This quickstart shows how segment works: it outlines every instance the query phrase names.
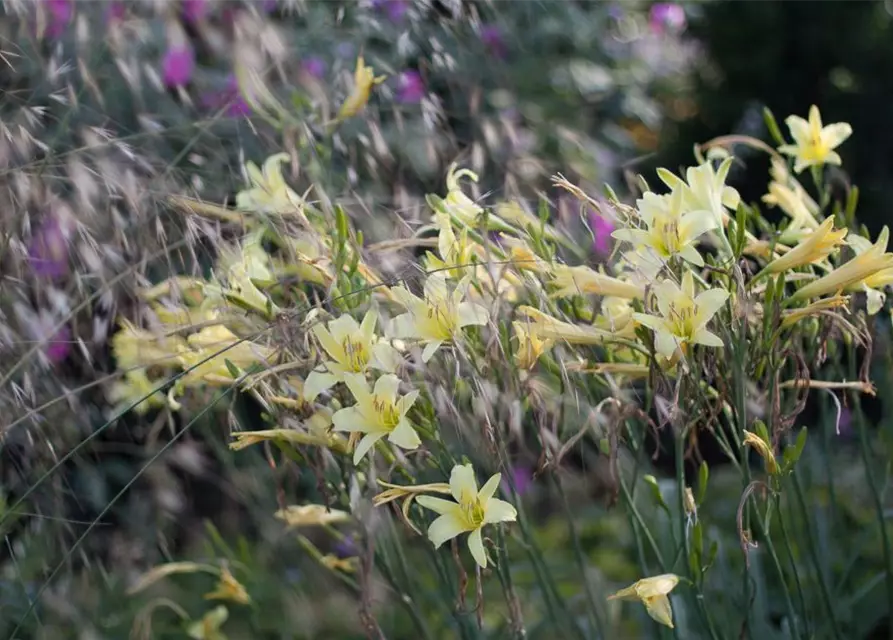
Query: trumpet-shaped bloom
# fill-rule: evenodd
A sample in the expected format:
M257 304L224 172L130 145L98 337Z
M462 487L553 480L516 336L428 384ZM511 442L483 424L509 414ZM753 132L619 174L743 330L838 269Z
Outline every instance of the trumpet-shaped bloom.
M687 211L710 211L713 215L717 226L723 225L727 215L727 209L736 210L741 198L736 190L725 183L733 158L726 158L714 172L712 162L708 161L696 167L687 168L685 181L663 168L657 170L658 175L667 186L674 191L678 190L682 191L682 208Z
M121 329L115 333L111 339L113 354L119 369L127 370L143 366L163 365L175 363L178 352L184 345L183 340L176 336L163 336L138 328L127 320L121 319Z
M483 212L483 208L476 203L463 192L459 183L460 178L467 177L474 182L478 182L478 175L469 169L458 169L455 163L449 167L446 180L447 188L447 194L443 201L446 208L446 213L456 218L463 224L469 226L475 226L479 217Z
M674 574L665 574L642 579L630 586L608 597L609 600L619 599L624 600L639 600L644 604L648 613L655 621L673 629L672 610L668 596L679 582L679 577Z
M704 233L719 226L711 210L683 210L683 191L678 189L667 195L659 195L649 192L637 201L638 218L644 223L645 228L616 229L612 234L614 238L632 243L637 251L644 250L651 251L664 262L676 256L698 266L703 266L704 262L695 245L696 240Z
M193 623L188 627L187 631L188 637L197 640L226 640L226 636L222 633L221 628L228 618L228 612L227 608L221 605L205 614L201 620Z
M819 207L798 182L789 175L783 162L774 158L771 172L774 178L769 187L769 191L761 200L771 206L777 206L792 219L779 240L783 242L791 242L790 238L800 239L806 233L817 229L819 225L816 215Z
M385 76L375 76L373 68L365 65L364 58L359 56L356 62L356 66L354 76L354 85L349 95L341 107L336 120L342 120L354 116L364 109L370 97L372 89L375 85L379 84L385 80Z
M707 329L707 324L727 300L729 293L721 289L711 289L696 295L694 280L690 271L686 271L680 287L670 280L664 280L654 287L660 316L637 313L633 314L634 319L641 324L653 330L655 339L655 350L660 356L671 357L680 348L689 343L721 348L723 344L721 339Z
M571 344L603 344L622 336L621 334L591 326L577 325L557 319L529 306L521 306L516 310L522 315L529 319L524 323L526 332L537 337L541 340L561 340Z
M448 277L460 279L470 271L475 251L475 244L468 242L468 227L463 227L458 238L453 230L450 216L444 212L437 212L435 219L439 228L438 247L439 257L428 251L426 257L426 271L442 270Z
M513 327L518 344L518 349L514 356L515 363L519 368L527 370L533 368L540 356L551 347L554 341L550 338L544 338L529 330L529 328L525 323L514 321Z
M764 271L768 273L779 273L802 266L822 261L844 243L844 238L847 234L847 228L833 230L833 218L827 218L819 227L804 238L798 245L781 257L774 260L767 265Z
M450 478L450 490L455 502L429 496L418 496L417 503L441 515L428 528L428 536L435 548L439 548L443 543L465 532L469 532L468 545L475 562L484 569L487 565L487 557L484 548L481 530L484 525L516 520L517 513L514 507L507 502L493 497L499 486L501 474L495 474L478 490L472 464L454 466Z
M464 277L450 294L447 286L446 275L442 272L436 272L428 277L424 289L424 299L415 296L402 286L392 289L393 298L406 308L408 312L394 318L389 333L394 337L420 340L426 344L422 356L423 362L428 362L439 347L444 343L455 339L463 327L473 325L486 325L489 315L487 310L481 305L463 300L470 285L470 277Z
M848 286L846 291L863 291L867 297L867 310L870 316L878 313L883 306L886 297L882 289L893 283L893 267L882 269L858 283ZM848 243L858 256L870 249L872 245L869 240L860 236L852 236Z
M337 411L332 417L335 430L361 433L365 434L356 447L353 460L356 465L378 440L387 436L389 441L404 449L412 450L417 448L421 442L419 437L406 415L420 393L414 390L403 396L398 396L399 379L394 375L388 373L377 380L374 388L371 392L364 377L358 374L346 374L344 380L357 402L354 406Z
M290 527L303 527L328 525L341 523L349 521L351 517L349 513L335 509L331 509L319 504L309 504L307 505L291 505L276 512L275 517L283 521Z
M823 126L819 109L814 105L810 108L808 121L798 116L791 115L785 121L794 140L794 144L779 146L779 152L795 157L794 171L799 173L807 167L828 164L841 165L841 158L834 150L852 134L852 127L847 123L837 123Z
M328 323L328 327L318 323L311 330L329 358L309 374L305 382L303 391L305 400L312 402L319 394L344 380L344 376L350 373L364 374L372 368L392 374L400 364L400 356L392 346L380 340L374 332L378 316L375 311L369 310L363 318L362 324L358 324L352 316L345 314Z
M226 600L234 602L238 604L249 604L251 599L244 586L239 582L235 578L227 568L223 567L220 574L219 580L214 590L204 595L204 598L210 600Z
M751 446L763 459L765 463L767 472L774 475L779 472L778 464L770 444L754 433L744 430L745 437L742 444L746 446Z
M161 380L153 381L149 379L145 369L130 369L125 375L123 379L115 382L108 391L108 399L116 405L115 413L134 405L133 410L138 414L143 414L151 408L156 407L164 407L168 402L161 390L152 392L161 385Z
M226 361L240 370L248 369L255 364L267 361L273 354L272 350L249 341L242 340L223 325L215 325L210 327L206 327L188 337L187 341L192 350L183 350L178 358L183 368L189 370L182 378L184 384L201 382L227 385L232 383L233 376Z
M303 211L303 200L288 186L282 174L281 164L290 159L287 153L279 153L271 156L265 160L262 171L252 162L246 163L245 168L251 187L238 193L236 197L236 205L238 209L249 212L292 216L308 224Z
M889 229L885 226L875 243L858 254L846 263L821 278L802 287L792 296L791 300L802 300L837 292L841 290L857 290L862 288L866 283L871 282L877 286L877 280L883 280L893 267L893 254L886 252L889 236Z
M557 286L558 290L552 295L556 297L566 297L584 294L594 294L631 299L644 299L644 287L633 283L624 281L595 271L584 265L573 267L562 265L555 265L552 269L553 278L552 284Z

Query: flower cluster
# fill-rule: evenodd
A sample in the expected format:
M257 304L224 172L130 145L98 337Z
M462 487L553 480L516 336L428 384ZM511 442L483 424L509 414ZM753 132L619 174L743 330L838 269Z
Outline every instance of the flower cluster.
M598 202L561 176L555 183L616 224L614 258L596 268L572 261L581 251L568 233L513 201L489 209L466 193L460 178L479 179L472 171L451 167L445 195L428 197L434 218L403 244L435 246L423 257L426 272L421 282L388 281L372 266L376 247L366 247L341 208L317 209L291 189L279 170L284 156L271 156L260 170L249 164L250 187L237 197L239 218L227 210L180 204L239 228L243 240L223 251L209 280L176 278L143 294L160 325L152 330L126 325L115 339L115 354L131 388L115 387L115 397L132 397L152 386L147 370L181 371L168 396L149 396L151 402L175 411L177 394L190 386L238 385L269 409L270 429L234 432L233 450L268 441L295 455L311 446L322 450L361 489L373 490L376 507L399 501L404 522L414 531L434 513L426 532L434 548L467 533L470 556L481 570L493 565L487 544L502 554L507 524L518 519L520 489L501 482L502 473L494 473L479 487L474 464L504 469L509 430L490 424L488 408L476 413L487 426L484 439L466 422L452 419L450 406L477 402L466 377L482 387L492 375L529 393L521 410L552 411L545 388L572 375L583 390L594 376L610 393L597 406L635 404L627 390L636 384L658 399L667 387L676 391L664 421L672 425L677 438L691 440L719 414L733 423L737 437L721 441L732 461L745 463L748 447L763 457L773 491L797 461L805 440L788 447L780 464L773 453L786 427L752 420L726 394L733 360L747 357L751 384L769 384L775 390L811 388L870 390L867 381L831 383L798 378L778 380L786 368L781 347L814 344L823 318L853 333L842 313L859 313L852 294L866 293L868 313L878 313L893 277L893 254L887 252L887 230L873 243L854 232L846 211L829 209L827 198L812 198L791 172L784 155L795 158L793 170L840 161L834 150L850 132L847 125L822 126L815 108L808 123L793 116L787 120L795 143L780 142L778 151L760 143L772 156L772 178L765 201L782 209L790 218L775 228L728 183L735 158L717 143L704 146L708 155L679 175L659 169L662 191L643 191L631 207L615 198ZM669 594L681 580L701 590L705 566L682 578L667 564L660 575L642 579L610 598L642 601L655 621L673 627ZM292 506L276 515L293 527L354 520L356 500L349 511L329 510L318 505ZM698 510L700 499L685 485L680 502L692 539L702 540ZM265 322L269 329L283 324L299 328L267 343L234 333ZM553 447L544 443L539 473L554 465L583 432ZM358 63L358 94L347 110L364 101L375 79ZM342 559L319 554L320 562L332 571L350 571ZM476 452L457 451L455 433L481 443ZM303 288L299 293L284 284L296 278ZM702 562L702 551L696 550L688 561ZM453 398L443 400L444 378ZM386 468L391 477L375 479Z

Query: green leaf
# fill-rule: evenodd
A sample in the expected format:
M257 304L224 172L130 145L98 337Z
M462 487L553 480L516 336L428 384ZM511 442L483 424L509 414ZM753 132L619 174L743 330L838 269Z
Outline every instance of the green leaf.
M671 516L671 512L663 497L656 479L653 475L644 475L643 479L648 485L655 500L664 511Z
M702 461L698 474L698 489L696 502L697 506L701 506L705 498L708 483L709 473L709 469L706 461Z
M768 107L763 107L763 118L770 135L778 146L785 144L785 140L773 113Z
M225 358L224 361L226 367L233 379L238 379L241 374L239 368L234 365L229 359Z
M801 456L806 444L807 436L807 429L804 425L798 434L794 444L786 446L783 453L783 460L785 472L791 471Z

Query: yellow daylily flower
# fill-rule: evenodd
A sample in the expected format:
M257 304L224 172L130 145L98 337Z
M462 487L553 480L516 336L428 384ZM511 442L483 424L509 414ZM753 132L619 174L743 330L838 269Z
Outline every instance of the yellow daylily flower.
M428 362L435 352L443 343L456 339L463 327L474 325L485 325L489 317L487 309L476 303L463 301L470 284L470 276L464 277L450 294L447 286L446 275L442 272L436 272L428 277L424 287L424 299L417 297L402 286L391 289L394 299L408 311L392 320L389 334L394 337L405 339L416 339L426 343L422 356L423 362Z
M762 200L771 206L777 206L791 218L791 222L778 239L782 242L789 242L793 239L799 240L804 235L819 228L819 224L815 217L810 211L806 203L794 189L778 182L771 182L769 186L769 193L763 196Z
M729 157L721 163L718 169L714 170L712 162L708 161L696 167L689 167L686 172L686 182L664 168L656 170L660 178L672 191L680 190L682 194L682 207L689 211L708 211L713 214L717 227L724 226L728 215L727 210L736 210L741 198L735 189L725 183L733 158Z
M514 358L515 364L521 369L527 370L532 369L541 355L551 347L554 341L549 338L544 338L529 330L525 323L514 321L513 325L515 336L518 342L518 349L515 353Z
M818 297L843 290L860 290L867 281L877 285L879 281L885 280L887 276L884 272L893 268L893 254L886 252L889 236L889 227L884 227L875 243L841 266L821 278L802 287L790 298L794 301Z
M883 306L886 296L882 290L893 283L893 267L882 269L858 283L848 286L846 291L861 291L865 293L867 298L867 310L870 316L878 313ZM870 249L872 245L870 241L864 237L852 235L848 243L857 255L861 255Z
M751 446L763 459L765 463L767 472L773 475L779 473L779 468L773 451L770 445L756 434L745 430L744 433L745 437L742 444L746 446Z
M357 405L336 411L332 418L335 430L365 434L356 447L353 459L355 466L379 439L386 437L391 442L404 449L411 450L416 449L422 442L406 415L418 397L419 391L413 390L403 396L398 396L399 378L391 374L384 375L377 380L373 390L370 390L364 376L357 374L345 374L344 380L356 401Z
M475 561L482 569L487 567L487 556L484 548L481 529L488 524L515 521L517 516L515 508L509 503L493 497L499 486L501 474L495 474L478 490L472 464L453 466L450 479L450 489L454 502L430 496L420 496L415 500L422 506L441 515L428 528L428 536L435 548L439 548L443 543L465 532L469 532L468 547Z
M630 300L613 296L609 296L601 299L601 313L596 317L595 325L600 328L615 333L621 333L628 327L632 319L633 307Z
M556 297L567 297L585 294L594 294L631 299L644 299L644 288L645 287L600 273L584 265L573 267L562 265L554 265L552 269L553 279L551 283L559 288L552 295Z
M179 405L173 401L171 394L167 397L160 391L152 392L162 384L160 380L151 381L144 368L127 370L122 380L117 381L112 384L107 394L109 401L115 404L115 414L139 401L133 409L138 414L144 414L151 408L169 406L174 410L179 409ZM149 396L141 401L142 397Z
M446 208L445 212L455 218L461 223L468 226L476 226L479 217L483 212L483 208L476 203L463 192L459 183L460 178L467 177L474 182L478 182L478 175L469 169L458 169L457 164L453 163L449 167L446 180L447 188L447 194L443 201Z
M137 327L122 317L120 321L120 329L111 337L112 352L115 358L118 369L127 370L143 366L149 366L175 364L179 350L183 347L184 343L182 339L176 336L163 336Z
M320 323L315 325L311 330L329 358L309 374L303 386L304 399L311 402L320 394L340 382L344 382L344 376L349 373L364 374L372 368L389 373L395 372L401 361L399 353L389 344L379 339L375 332L378 315L376 311L370 309L365 315L360 325L347 313L328 323L327 327Z
M210 600L228 600L240 604L249 604L251 599L243 585L237 581L228 568L224 567L221 570L219 580L214 590L204 595L204 598Z
M808 121L798 116L792 115L785 120L795 144L786 144L779 147L779 152L795 157L794 171L799 173L807 167L827 164L840 165L842 161L834 149L844 142L852 133L852 127L847 123L837 123L823 126L820 113L818 107L814 105L810 108Z
M668 627L673 628L672 610L668 596L671 591L675 588L679 581L679 577L674 574L664 574L639 580L632 585L609 596L608 600L639 600L644 604L648 613L655 621Z
M302 222L309 225L303 210L304 204L303 199L288 186L282 174L281 164L291 159L287 153L277 153L264 160L262 172L252 161L246 162L245 169L251 187L236 194L236 209L247 212L288 216L296 218Z
M312 423L315 416L321 416L323 412L319 412L307 421L310 428L306 431L295 429L286 429L282 428L254 431L243 431L231 433L234 440L228 445L231 450L237 451L262 442L273 441L287 442L296 445L320 446L329 448L336 452L343 453L348 451L348 443L341 437L328 432L319 425L316 429ZM331 418L327 417L326 422L331 422Z
M519 271L531 271L545 274L550 272L551 266L548 262L537 255L524 240L500 233L499 238L500 245L509 252L507 257L511 262L513 267Z
M525 323L525 328L528 333L536 336L540 339L559 340L572 344L603 344L618 338L620 334L591 326L577 325L559 320L532 307L526 306L517 307L517 312L529 320Z
M690 271L685 272L681 287L670 280L661 281L654 289L660 316L638 313L633 314L634 320L654 331L655 349L658 354L669 358L679 349L688 344L700 344L713 347L723 347L723 341L707 329L707 324L723 305L729 296L728 292L718 288L704 291L696 295L695 283Z
M768 273L779 273L810 264L814 264L825 259L841 245L844 244L844 238L849 230L845 228L833 230L833 218L828 218L815 230L810 233L800 242L783 256L775 259L766 266L763 272Z
M351 515L343 511L329 508L324 505L316 504L290 505L276 512L275 517L285 522L288 526L293 528L328 525L346 522L351 519Z
M802 308L783 312L783 318L781 324L783 328L792 326L804 318L847 305L850 297L838 295L833 297L821 299Z
M659 195L649 192L636 202L638 217L646 228L631 228L615 230L611 235L616 239L631 243L639 251L651 251L663 262L677 256L697 266L704 266L703 259L694 244L701 235L719 226L711 210L688 210L683 208L683 190L677 189L667 195Z
M226 363L227 360L239 370L245 370L256 364L268 361L273 356L273 350L247 340L242 340L223 325L215 325L202 329L198 332L187 337L187 342L193 350L184 350L179 354L178 359L182 367L189 370L182 378L184 384L202 382L227 385L233 383L233 377Z
M386 76L375 76L373 68L365 65L363 56L359 56L356 62L356 66L354 76L354 85L349 95L340 108L337 118L338 121L354 116L364 109L370 97L372 89L375 85L379 84L385 80Z
M328 554L320 558L320 561L324 566L333 571L342 571L346 573L352 573L356 572L358 559L356 557L340 558L332 554Z
M221 605L205 614L201 620L193 623L188 627L187 632L188 636L194 640L226 640L226 636L220 630L228 618L229 613L226 607Z
M435 215L436 223L439 228L438 247L439 257L431 252L427 252L426 257L425 269L429 272L441 270L449 277L459 279L468 274L472 266L475 253L475 244L468 241L468 228L463 226L457 239L452 227L452 221L449 215L443 212L437 212Z

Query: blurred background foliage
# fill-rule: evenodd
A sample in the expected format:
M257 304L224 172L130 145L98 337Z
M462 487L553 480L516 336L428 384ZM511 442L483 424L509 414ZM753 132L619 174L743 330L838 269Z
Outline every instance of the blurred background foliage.
M215 251L164 197L179 193L218 203L229 201L244 183L242 165L283 150L293 158L285 173L296 190L343 203L374 240L406 236L404 228L425 221L424 193L442 193L448 165L457 160L483 175L476 194L491 203L510 197L548 197L553 215L572 225L579 212L550 190L549 177L559 171L593 192L627 172L691 164L693 145L729 131L767 138L760 109L769 104L779 119L818 103L829 122L850 121L858 134L841 150L847 170L862 189L862 219L875 230L886 221L890 168L887 117L893 49L888 2L709 2L673 5L638 2L476 2L455 0L94 2L5 0L0 17L0 222L0 411L0 635L9 636L22 619L18 638L127 638L148 600L127 596L126 586L159 561L226 561L253 596L251 607L232 607L227 632L231 638L364 637L350 588L316 563L272 515L282 494L291 502L322 501L312 473L272 468L260 450L233 455L226 447L229 420L250 420L251 402L226 399L157 459L176 427L164 414L128 415L97 436L111 409L104 393L114 366L108 348L116 314L135 318L134 290L174 273L206 268ZM871 568L832 553L833 536L848 536L869 521L860 469L851 465L853 433L839 452L824 448L809 461L811 478L846 467L834 490L848 511L823 529L821 556L851 577L848 609L855 638L885 628L884 597ZM623 580L636 574L636 555L626 514L607 508L606 479L581 472L570 503L586 505L574 514L585 553L604 575ZM567 516L542 520L541 545L567 594L579 593ZM336 129L327 126L345 95L359 54L385 79L363 112ZM214 577L192 574L166 580L157 592L198 617ZM234 75L241 64L252 69L289 116L274 122L260 116L240 91ZM716 580L739 579L742 557L734 529L709 527L718 548ZM748 201L760 199L768 164L746 153L732 180ZM393 638L409 637L408 615L383 588L374 613ZM739 488L719 471L708 509L718 521L732 522ZM769 586L757 585L763 638L788 637L770 622L783 614ZM554 514L546 479L536 479L524 495L532 513ZM148 637L184 637L178 616L158 614ZM829 434L837 427L832 406L820 406L813 426ZM642 510L659 529L663 512L643 491ZM329 537L306 534L326 552L350 555L349 546L327 548ZM64 245L62 265L48 273L44 264ZM641 637L644 617L630 618L629 637ZM67 552L96 518L98 523L73 555ZM822 505L824 485L816 480L810 501ZM587 231L579 237L594 261L597 252ZM880 555L880 542L869 536L859 541ZM36 592L50 579L49 586L27 618ZM532 588L521 600L541 607ZM27 495L14 514L3 509ZM745 603L726 601L716 607L741 608Z

